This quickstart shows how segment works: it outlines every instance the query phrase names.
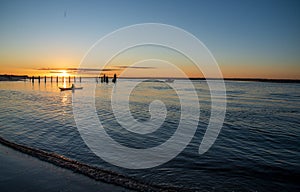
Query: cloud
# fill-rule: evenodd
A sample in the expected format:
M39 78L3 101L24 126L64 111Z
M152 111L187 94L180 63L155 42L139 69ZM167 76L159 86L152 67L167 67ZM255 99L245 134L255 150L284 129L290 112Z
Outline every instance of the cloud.
M51 72L49 73L61 73L62 70L67 71L71 71L76 72L80 71L81 72L95 72L100 71L98 72L105 71L117 71L121 69L104 69L82 68L40 68L37 70L46 70Z
M128 68L141 69L154 69L157 67L145 67L139 66L141 67L137 66L114 66L117 68L123 69Z

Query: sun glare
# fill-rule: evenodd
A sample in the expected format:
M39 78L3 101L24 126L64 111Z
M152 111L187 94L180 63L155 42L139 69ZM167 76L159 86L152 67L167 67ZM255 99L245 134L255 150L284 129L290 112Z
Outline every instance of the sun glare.
M69 75L66 70L61 70L60 72L60 76L64 77L69 76Z

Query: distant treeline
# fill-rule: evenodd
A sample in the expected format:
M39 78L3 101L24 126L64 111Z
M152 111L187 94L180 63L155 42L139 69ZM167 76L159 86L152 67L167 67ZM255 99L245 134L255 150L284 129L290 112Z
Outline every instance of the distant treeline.
M283 83L300 83L300 79L272 79L254 78L226 78L222 79L218 78L188 78L190 80L204 80L202 81L209 80L216 80L233 81L242 81L259 82L266 82ZM187 80L187 78L170 78L159 77L155 78L151 77L142 77L144 78L136 77L118 77L121 79L166 79L183 80Z
M227 81L244 81L261 82L266 82L283 83L300 83L300 79L271 79L255 78L225 78L222 80ZM213 78L190 78L190 80L219 80L221 79Z
M18 81L25 80L29 77L26 75L8 75L4 74L6 75L0 75L0 81Z

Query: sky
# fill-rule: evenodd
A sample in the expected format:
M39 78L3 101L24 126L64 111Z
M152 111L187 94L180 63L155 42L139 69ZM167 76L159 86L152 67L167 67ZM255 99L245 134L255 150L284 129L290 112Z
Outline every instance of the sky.
M100 38L120 28L141 23L161 23L175 26L184 29L202 41L214 56L224 77L249 78L275 78L300 79L300 1L284 0L162 0L125 0L115 1L67 0L38 1L28 0L24 1L8 0L0 0L0 74L52 75L66 74L65 68L77 68L88 49ZM146 65L156 65L153 60L139 68L131 68L131 75L148 74L150 69ZM187 63L180 63L185 66L188 76L198 76L191 73L192 69ZM130 63L120 60L119 65L130 65ZM136 51L136 57L142 51ZM100 72L94 71L95 74Z

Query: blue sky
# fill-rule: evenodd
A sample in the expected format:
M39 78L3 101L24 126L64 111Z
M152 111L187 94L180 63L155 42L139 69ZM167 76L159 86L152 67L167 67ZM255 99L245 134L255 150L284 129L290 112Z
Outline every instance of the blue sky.
M184 1L174 0L109 1L26 1L2 0L0 4L0 43L0 65L3 69L0 73L14 71L14 68L31 68L50 66L44 59L50 60L56 57L63 57L71 63L77 64L88 48L101 37L119 28L134 24L152 22L173 25L184 29L199 38L211 51L222 68L228 76L251 76L249 72L253 69L252 76L264 76L260 71L274 70L274 77L291 78L300 78L299 54L300 50L300 1L294 1L275 0L263 1L242 0L238 1L228 0L195 1L191 0ZM233 72L234 68L241 73ZM248 71L239 71L244 69Z

